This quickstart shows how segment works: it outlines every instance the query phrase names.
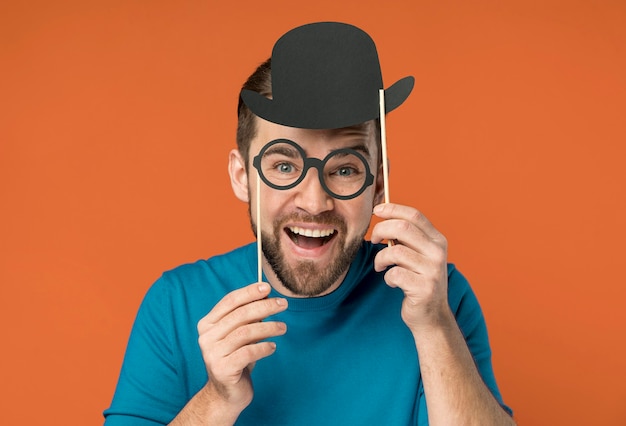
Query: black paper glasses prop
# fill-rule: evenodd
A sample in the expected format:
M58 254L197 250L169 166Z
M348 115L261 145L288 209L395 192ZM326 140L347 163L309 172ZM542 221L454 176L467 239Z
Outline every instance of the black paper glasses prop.
M353 149L345 148L332 151L323 160L307 157L302 147L290 140L284 139L278 139L268 143L253 160L253 165L259 173L261 180L271 188L279 190L287 190L295 187L304 179L311 168L317 169L320 183L325 192L336 199L345 200L354 198L362 194L364 190L374 182L374 177L371 172L366 158L359 152Z

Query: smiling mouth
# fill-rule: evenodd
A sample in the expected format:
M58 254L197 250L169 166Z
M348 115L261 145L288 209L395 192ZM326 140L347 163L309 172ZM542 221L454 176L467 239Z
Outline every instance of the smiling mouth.
M299 247L307 249L311 249L320 247L328 243L336 234L336 230L331 228L325 229L306 229L295 226L286 227L285 230L290 239Z

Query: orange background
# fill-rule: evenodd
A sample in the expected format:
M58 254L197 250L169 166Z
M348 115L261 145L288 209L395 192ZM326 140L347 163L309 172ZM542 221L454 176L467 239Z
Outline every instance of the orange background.
M0 408L3 424L98 425L113 393L132 321L145 291L163 270L234 248L252 239L245 206L232 195L226 171L227 152L234 146L237 92L247 75L268 56L277 37L296 25L319 20L341 20L361 26L376 39L387 85L410 73L417 78L414 93L388 120L392 200L418 206L450 240L450 258L467 275L479 297L488 320L499 386L521 425L579 424L626 425L624 266L625 217L626 5L625 1L356 1L319 0L300 4L294 1L124 1L116 0L33 2L8 1L0 4L0 316L1 327Z

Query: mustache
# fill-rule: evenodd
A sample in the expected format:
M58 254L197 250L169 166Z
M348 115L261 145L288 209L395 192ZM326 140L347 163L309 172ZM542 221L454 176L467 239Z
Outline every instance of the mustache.
M276 218L273 222L274 228L282 228L285 223L292 222L313 223L327 225L331 226L341 231L345 231L347 227L345 220L342 217L331 211L327 211L316 215L312 215L302 212L293 212Z
M280 229L284 228L286 223L291 222L313 223L331 226L344 235L347 231L347 225L345 220L339 215L332 211L326 211L316 215L308 214L304 212L294 212L280 216L274 219L272 223L275 232L278 233ZM251 209L251 204L248 202L248 214L252 231L255 236L257 232L256 225Z

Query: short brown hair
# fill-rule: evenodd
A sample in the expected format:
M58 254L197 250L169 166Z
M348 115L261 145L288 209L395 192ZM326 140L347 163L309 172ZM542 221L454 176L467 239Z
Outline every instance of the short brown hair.
M246 162L246 169L248 165L248 157L250 144L256 133L255 115L249 109L240 96L238 103L238 121L236 139L238 150ZM272 94L271 79L271 57L257 67L257 68L249 77L242 87L244 89L255 91L266 97L271 98Z

